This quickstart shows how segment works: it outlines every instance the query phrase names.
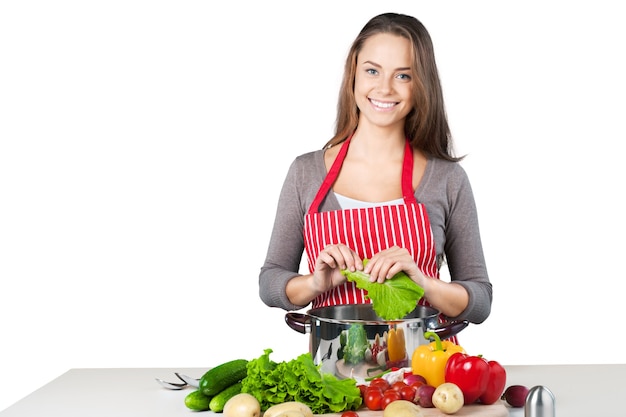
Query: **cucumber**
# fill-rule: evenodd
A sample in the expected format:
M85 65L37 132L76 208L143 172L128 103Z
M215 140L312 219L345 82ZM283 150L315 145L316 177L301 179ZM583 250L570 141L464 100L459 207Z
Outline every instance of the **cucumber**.
M199 388L204 395L213 397L225 389L245 378L247 374L247 365L248 361L244 359L236 359L221 364L207 371L202 377L199 384Z
M241 392L242 388L242 383L238 382L221 391L211 399L209 403L209 407L211 411L217 413L221 413L224 409L225 404L228 400Z
M205 411L209 410L211 397L206 396L199 390L195 390L190 393L186 396L184 401L186 406L190 409L196 411Z

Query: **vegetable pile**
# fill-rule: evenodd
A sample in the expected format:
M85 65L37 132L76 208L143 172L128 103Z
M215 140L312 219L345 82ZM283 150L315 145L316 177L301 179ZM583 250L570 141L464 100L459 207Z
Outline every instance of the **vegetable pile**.
M429 344L418 346L411 355L411 366L387 370L371 379L366 378L364 383L359 385L365 407L372 411L387 410L389 405L404 400L424 408L436 408L445 414L454 414L465 405L476 404L490 405L501 399L505 400L513 407L523 406L528 389L522 386L511 386L505 392L506 371L498 362L486 359L481 355L469 355L463 347L446 340L442 341L435 332L425 332L423 337L435 340ZM394 414L398 411L394 408Z
M373 309L379 317L385 320L398 320L403 318L416 308L417 303L424 295L424 290L407 275L403 272L398 273L383 283L373 282L370 281L370 275L360 271L351 271L347 270L342 270L342 274L346 277L348 281L354 282L357 288L367 291L366 297L371 300ZM364 260L365 265L368 260Z
M274 405L292 401L296 401L308 405L315 414L336 413L346 410L357 410L362 402L361 393L354 379L344 379L340 380L332 374L321 372L319 366L315 365L310 353L303 354L295 359L278 363L271 360L269 356L273 349L265 349L264 354L258 358L249 361L247 367L247 375L242 381L242 392L251 394L259 400L262 412Z

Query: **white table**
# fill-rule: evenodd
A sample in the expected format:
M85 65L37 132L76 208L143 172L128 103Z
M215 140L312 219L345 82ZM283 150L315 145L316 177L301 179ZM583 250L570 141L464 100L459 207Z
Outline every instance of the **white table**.
M140 417L210 416L214 413L194 414L184 406L184 398L191 390L172 391L163 388L155 381L156 377L174 382L176 378L173 372L178 372L198 378L207 370L203 368L126 368L106 369L72 369L32 393L0 413L0 417L48 417L53 416L74 417L121 417L125 416ZM560 417L626 417L626 407L614 408L605 404L620 404L626 397L626 364L610 365L561 365L505 366L507 373L507 385L520 384L528 386L544 385L554 393L556 398L556 415ZM510 409L510 416L524 416L524 409Z

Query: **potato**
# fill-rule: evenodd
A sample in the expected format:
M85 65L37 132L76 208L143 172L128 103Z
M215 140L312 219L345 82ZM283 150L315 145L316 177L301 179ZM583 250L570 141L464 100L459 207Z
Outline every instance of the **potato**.
M223 417L261 417L260 403L253 395L246 393L239 393L228 400L224 406L223 413Z
M313 417L313 413L309 406L303 403L296 401L292 401L274 405L269 408L264 412L263 417L278 417L279 415L282 417L296 417L282 414L288 411L293 411L301 413L305 417Z
M397 400L390 403L386 407L383 412L383 417L422 417L423 414L419 406L410 401L406 400Z
M456 384L447 382L440 385L436 388L433 394L432 401L435 407L446 414L454 414L462 408L464 404L464 398L463 393L459 387Z
M305 417L305 416L302 412L295 410L289 410L282 412L275 417Z

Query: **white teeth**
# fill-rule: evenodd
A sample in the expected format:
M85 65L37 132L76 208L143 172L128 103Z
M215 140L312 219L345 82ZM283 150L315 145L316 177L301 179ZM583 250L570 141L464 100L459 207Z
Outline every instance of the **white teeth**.
M371 99L371 101L375 106L383 108L389 108L393 107L396 103L392 102L391 103L381 102Z

